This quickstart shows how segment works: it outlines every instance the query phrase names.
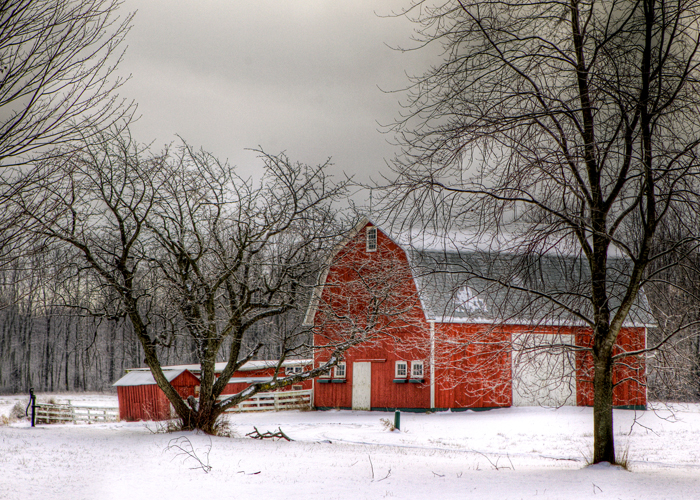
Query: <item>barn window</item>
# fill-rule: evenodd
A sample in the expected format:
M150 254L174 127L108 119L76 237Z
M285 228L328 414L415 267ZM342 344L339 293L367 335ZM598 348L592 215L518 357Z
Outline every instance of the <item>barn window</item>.
M397 361L395 365L395 378L399 379L402 378L406 378L407 376L407 362L405 361Z
M423 378L424 370L423 361L412 361L411 364L411 378Z
M331 377L331 374L330 369L328 372L318 376L320 377L318 378L327 379Z
M301 390L303 390L303 386L301 385L292 385L292 390L296 391Z
M346 366L345 362L340 362L335 366L334 371L334 378L339 379L344 379L346 376Z
M285 369L285 373L287 376L300 374L304 371L302 366L295 366L293 367L288 367Z
M377 227L366 227L366 252L375 252L377 249Z

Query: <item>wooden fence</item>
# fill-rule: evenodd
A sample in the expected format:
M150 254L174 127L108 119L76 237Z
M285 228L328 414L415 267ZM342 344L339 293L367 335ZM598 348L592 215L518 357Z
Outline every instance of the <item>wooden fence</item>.
M70 404L52 404L42 403L36 405L36 416L35 420L37 424L64 423L71 422L76 423L80 422L93 423L118 422L119 414L118 408L100 407L74 406Z
M298 390L296 391L264 392L259 393L231 408L226 411L229 412L273 411L285 410L306 409L312 409L313 405L313 390ZM223 395L218 398L219 401L227 398L229 396Z

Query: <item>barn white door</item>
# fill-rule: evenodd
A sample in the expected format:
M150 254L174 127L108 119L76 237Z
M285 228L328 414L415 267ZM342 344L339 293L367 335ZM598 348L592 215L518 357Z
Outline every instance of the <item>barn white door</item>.
M562 344L574 345L574 335L521 334L513 336L512 369L513 406L541 406L556 407L570 405L576 405L576 380L575 355L573 351L562 348Z
M370 410L371 406L371 362L353 362L352 389L352 410Z

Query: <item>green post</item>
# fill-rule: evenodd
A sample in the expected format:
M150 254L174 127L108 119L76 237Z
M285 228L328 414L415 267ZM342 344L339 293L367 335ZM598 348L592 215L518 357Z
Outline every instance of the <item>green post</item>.
M396 411L395 409L394 425L395 429L400 430L400 411L397 409Z

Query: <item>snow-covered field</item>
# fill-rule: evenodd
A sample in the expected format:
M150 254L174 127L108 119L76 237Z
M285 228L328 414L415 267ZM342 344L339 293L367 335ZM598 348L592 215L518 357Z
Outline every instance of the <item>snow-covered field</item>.
M425 499L589 499L700 499L700 405L684 405L644 412L615 411L617 450L628 450L631 472L607 466L584 467L592 444L592 414L590 408L513 408L480 412L401 414L401 432L389 432L381 419L393 420L392 413L336 411L236 414L229 417L235 438L213 437L191 433L158 434L156 423L73 424L30 427L25 421L0 427L0 499L120 499L131 500L212 498L239 499L377 499L384 498ZM57 400L92 406L116 406L116 397L101 395L58 395ZM244 436L255 426L262 432L281 429L295 441L252 440ZM0 396L0 415L7 415L20 396ZM189 447L211 471L205 473L199 462L182 452Z

